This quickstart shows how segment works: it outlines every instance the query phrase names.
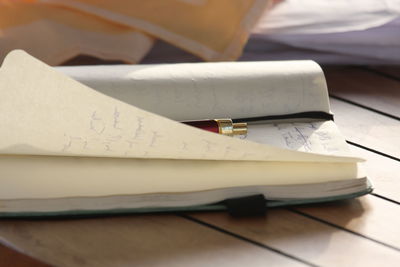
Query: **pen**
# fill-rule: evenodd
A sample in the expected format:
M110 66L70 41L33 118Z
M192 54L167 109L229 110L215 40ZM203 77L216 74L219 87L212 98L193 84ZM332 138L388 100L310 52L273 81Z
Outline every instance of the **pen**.
M195 127L212 132L221 134L229 136L239 135L243 135L247 134L247 123L242 122L236 123L231 120L233 119L224 118L222 119L199 120L193 121L182 121L180 122L194 127Z

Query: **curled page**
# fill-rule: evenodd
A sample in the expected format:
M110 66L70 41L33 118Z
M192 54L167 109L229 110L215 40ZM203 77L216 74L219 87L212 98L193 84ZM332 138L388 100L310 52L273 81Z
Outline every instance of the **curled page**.
M356 158L331 156L285 150L271 146L223 136L194 128L138 108L98 92L60 73L22 51L13 51L7 56L0 70L0 154L41 155L132 158L159 159L231 160L252 161L300 161L323 162L355 162L361 160Z
M319 65L311 61L287 61L283 62L241 62L197 63L141 65L93 66L61 67L56 68L76 80L102 93L148 111L176 120L190 120L227 117L235 119L273 115L280 115L314 111L330 113L327 87L323 73Z

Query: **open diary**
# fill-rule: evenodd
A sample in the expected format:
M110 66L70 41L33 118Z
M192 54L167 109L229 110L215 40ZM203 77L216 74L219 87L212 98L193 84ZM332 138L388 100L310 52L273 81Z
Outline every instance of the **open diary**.
M198 63L175 64L60 67L55 69L20 51L13 51L5 59L0 71L0 216L42 216L147 212L190 210L224 210L231 199L245 199L252 196L262 196L262 206L277 206L317 202L356 197L370 192L372 188L361 166L363 160L352 156L346 143L332 119L326 84L322 70L312 61ZM183 124L178 121L208 119L231 118L235 121L249 123L247 136L229 137L209 132Z

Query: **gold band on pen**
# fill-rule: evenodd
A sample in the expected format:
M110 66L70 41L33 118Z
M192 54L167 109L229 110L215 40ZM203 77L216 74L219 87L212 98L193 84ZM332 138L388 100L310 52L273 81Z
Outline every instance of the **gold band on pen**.
M230 119L215 119L216 123L217 122L219 129L219 133L225 135L229 136L238 135L243 135L247 134L247 123L242 123L244 122L239 123L235 123Z

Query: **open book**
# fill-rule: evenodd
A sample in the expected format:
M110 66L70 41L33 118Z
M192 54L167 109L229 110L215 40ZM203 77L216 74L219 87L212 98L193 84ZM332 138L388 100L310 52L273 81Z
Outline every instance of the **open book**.
M86 214L180 210L217 210L225 208L224 200L260 195L266 199L265 206L273 206L317 202L354 197L370 192L371 188L360 166L362 159L352 157L345 142L331 118L326 85L322 71L316 63L308 61L284 62L205 63L125 66L65 67L56 70L21 51L13 51L5 59L0 70L0 215L15 216ZM184 120L226 118L249 122L247 137L240 138L228 137L198 129L178 122Z

